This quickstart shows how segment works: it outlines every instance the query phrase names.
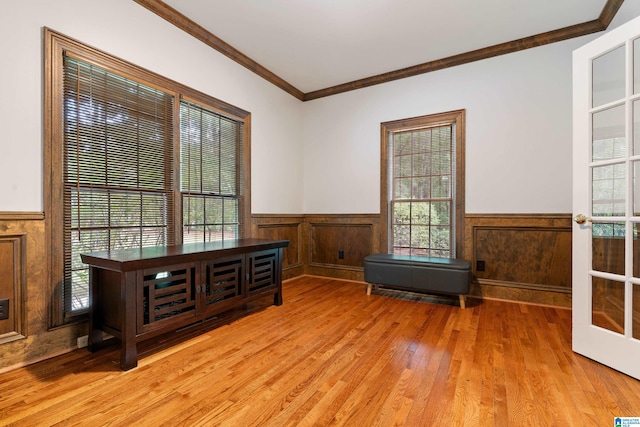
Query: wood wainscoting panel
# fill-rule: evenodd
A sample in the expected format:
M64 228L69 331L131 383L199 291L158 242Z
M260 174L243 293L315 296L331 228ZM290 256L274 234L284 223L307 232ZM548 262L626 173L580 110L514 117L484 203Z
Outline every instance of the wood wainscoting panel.
M465 258L471 261L474 280L472 295L570 307L571 303L571 231L572 227L570 214L468 214L466 217L465 244Z
M289 247L284 250L283 278L288 279L304 274L360 281L364 280L363 261L367 255L379 252L380 238L380 215L374 214L252 214L251 229L251 237L289 240Z
M311 235L311 254L310 265L315 266L337 266L341 268L352 269L358 269L362 268L364 259L370 252L372 238L371 233L371 226L364 225L326 224L310 223Z
M15 303L10 305L10 313L16 323L14 332L0 333L0 372L18 366L22 366L66 352L76 347L76 338L87 334L85 322L54 329L49 329L50 301L54 287L50 286L47 271L47 254L44 215L40 212L0 212L0 261L1 267L0 286L6 291L7 275L11 275L10 285L13 289ZM0 298L5 298L3 289Z
M304 217L307 230L308 245L306 274L325 276L360 281L364 279L363 264L364 258L370 254L378 252L379 242L379 215L355 214L334 215L309 215Z
M24 233L15 235L0 233L0 300L7 301L6 319L0 320L0 344L9 342L19 339L25 338L25 297L26 293L24 271L26 235Z
M279 240L289 240L289 246L283 249L283 280L297 276L302 275L304 270L303 260L304 255L303 246L304 217L301 215L284 215L254 214L252 217L252 237Z

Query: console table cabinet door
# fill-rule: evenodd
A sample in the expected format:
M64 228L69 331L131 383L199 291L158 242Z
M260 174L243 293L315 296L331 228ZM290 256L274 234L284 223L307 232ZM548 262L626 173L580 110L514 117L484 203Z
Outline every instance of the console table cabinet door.
M239 300L243 299L243 276L245 269L245 254L213 259L202 263L204 279L200 286L200 300L202 313L211 314L215 314L237 305Z
M280 281L278 275L279 269L279 258L280 250L268 250L251 253L247 255L248 260L247 287L247 297L251 297L258 296L264 293L271 293L278 288Z
M155 268L145 269L138 272L138 301L139 307L137 311L138 319L138 334L146 333L160 328L164 328L175 322L182 322L186 319L196 317L197 297L196 285L199 281L198 263L189 263Z

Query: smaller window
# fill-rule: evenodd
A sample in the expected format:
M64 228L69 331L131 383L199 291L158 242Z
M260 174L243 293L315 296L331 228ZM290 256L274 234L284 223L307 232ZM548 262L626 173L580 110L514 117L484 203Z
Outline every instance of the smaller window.
M450 257L455 251L453 219L455 212L453 204L455 175L454 124L449 124L434 127L390 132L391 174L390 196L391 237L392 252L396 254L443 257Z
M464 220L464 109L451 112L381 123L381 251L398 254L454 258L463 256Z
M180 105L181 159L181 174L180 185L182 197L183 227L183 243L237 239L241 235L240 224L240 204L242 168L242 123L208 110L201 106L183 100Z

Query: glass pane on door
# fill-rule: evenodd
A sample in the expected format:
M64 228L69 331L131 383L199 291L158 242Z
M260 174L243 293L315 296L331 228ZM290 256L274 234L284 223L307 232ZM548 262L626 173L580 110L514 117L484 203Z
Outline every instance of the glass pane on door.
M593 114L592 143L592 160L595 161L619 158L626 156L625 119L625 105L620 105L615 107L606 109Z
M639 93L640 91L640 38L633 41L633 47L633 78L634 80L633 84L634 90L634 94Z
M625 164L614 164L595 167L592 168L592 216L600 217L621 216L625 216L626 186L625 178L626 170Z
M594 223L592 226L592 269L598 271L623 275L625 274L625 226L624 222L612 222L610 223Z
M620 334L624 334L624 307L625 287L624 282L620 282L597 277L592 277L592 324Z
M633 338L640 340L640 285L634 285L632 293L632 302L633 300L632 309L632 334Z
M640 154L640 101L636 100L633 104L633 154Z
M633 230L632 257L633 258L632 267L633 272L632 273L634 277L640 277L640 238L639 240L640 234L640 223L632 223Z
M593 60L592 67L592 107L597 107L622 98L625 96L625 49L623 45Z

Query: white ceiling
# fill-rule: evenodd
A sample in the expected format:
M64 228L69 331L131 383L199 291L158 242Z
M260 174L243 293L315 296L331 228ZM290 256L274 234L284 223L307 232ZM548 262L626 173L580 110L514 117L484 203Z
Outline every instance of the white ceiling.
M597 19L607 0L163 0L169 5L286 81L305 93L395 70Z

